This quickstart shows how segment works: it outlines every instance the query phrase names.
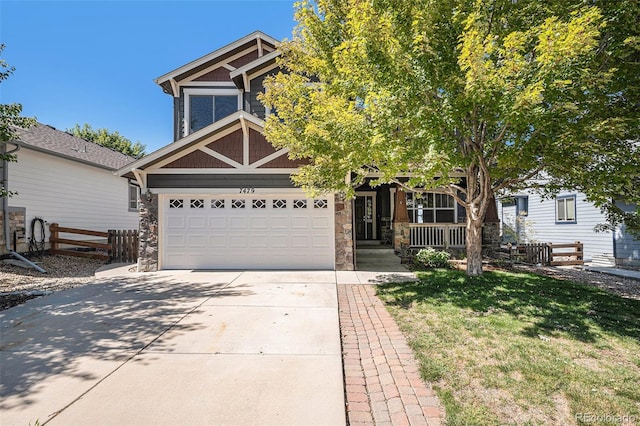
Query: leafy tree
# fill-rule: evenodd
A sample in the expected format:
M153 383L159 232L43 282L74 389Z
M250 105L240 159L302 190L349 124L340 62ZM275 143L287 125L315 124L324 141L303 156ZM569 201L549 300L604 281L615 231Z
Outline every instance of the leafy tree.
M117 131L110 131L105 128L97 129L93 129L91 125L86 123L81 126L77 124L71 129L67 129L67 131L78 137L112 149L121 152L126 155L133 157L137 159L145 155L146 146L142 144L138 141L134 143L130 140L123 136Z
M15 140L18 136L15 128L27 128L35 124L35 118L24 117L20 116L22 109L22 105L17 103L11 104L0 104L0 161L16 161L16 156L8 153L7 142ZM15 72L15 67L9 65L2 59L0 59L0 83L8 78ZM9 197L15 193L7 190L3 180L0 185L0 197ZM5 45L0 43L0 54L4 50Z
M281 44L283 72L267 79L263 101L278 114L268 118L264 134L276 146L289 148L291 158L309 158L309 165L303 166L293 180L310 192L339 191L353 197L355 187L363 182L369 172L376 172L376 183L395 182L414 192L441 186L465 208L467 220L467 274L474 276L482 274L481 231L486 211L495 194L526 187L532 179L544 178L549 192L568 185L581 185L592 199L610 199L610 180L638 196L629 179L640 170L640 149L630 141L638 140L638 67L637 2L498 0L488 2L465 0L320 0L313 2L306 0L296 6L297 25L292 40ZM615 173L622 161L623 173ZM401 182L397 176L412 176Z

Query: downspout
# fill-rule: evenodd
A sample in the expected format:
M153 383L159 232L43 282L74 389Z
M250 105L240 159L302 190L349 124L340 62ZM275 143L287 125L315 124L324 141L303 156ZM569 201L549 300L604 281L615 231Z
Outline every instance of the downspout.
M45 270L21 255L11 250L9 234L10 235L9 211L8 196L4 196L2 199L3 219L5 242L5 246L7 253L19 260L29 265L33 268L42 273L46 273L46 270ZM2 179L7 190L8 188L8 161L3 158L3 174ZM2 153L8 155L19 151L20 148L17 144L15 149L6 152L6 142L2 148Z

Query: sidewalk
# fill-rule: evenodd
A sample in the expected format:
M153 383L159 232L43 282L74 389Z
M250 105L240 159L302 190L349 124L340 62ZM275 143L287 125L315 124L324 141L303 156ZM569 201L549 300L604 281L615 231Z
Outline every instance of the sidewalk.
M598 272L610 275L640 280L640 271L610 267L585 266L584 269L588 271Z
M444 412L430 386L421 380L416 360L404 337L395 322L382 303L375 295L375 287L371 285L353 284L338 284L338 300L348 418L350 426L365 425L420 425L437 426L443 424Z

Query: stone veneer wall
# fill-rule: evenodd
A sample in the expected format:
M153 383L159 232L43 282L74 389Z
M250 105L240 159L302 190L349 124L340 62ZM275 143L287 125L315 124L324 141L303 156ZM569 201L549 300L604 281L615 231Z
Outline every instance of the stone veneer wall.
M10 233L9 238L10 246L13 247L13 231L20 229L25 230L25 224L26 208L18 208L10 207L9 214L9 221ZM4 223L4 216L1 208L0 211L0 253L4 253L5 251ZM24 238L18 241L20 243L24 242ZM17 251L21 251L19 246Z
M394 237L393 244L394 250L404 256L403 250L409 248L410 244L410 228L408 222L395 222L393 226L394 228Z
M497 253L500 248L500 243L501 239L500 234L500 222L484 222L482 230L482 253L483 255L491 258L495 258Z
M335 266L336 270L354 270L354 256L352 204L351 200L345 200L343 196L336 194L335 197Z
M146 194L140 195L139 212L139 252L137 268L138 272L154 272L158 270L158 194Z

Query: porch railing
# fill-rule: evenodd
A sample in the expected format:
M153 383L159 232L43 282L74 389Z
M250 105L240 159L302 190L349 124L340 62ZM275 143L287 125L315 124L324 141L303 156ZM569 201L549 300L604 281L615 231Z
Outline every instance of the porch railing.
M410 247L428 247L461 248L466 246L466 224L429 224L409 223L410 235Z

